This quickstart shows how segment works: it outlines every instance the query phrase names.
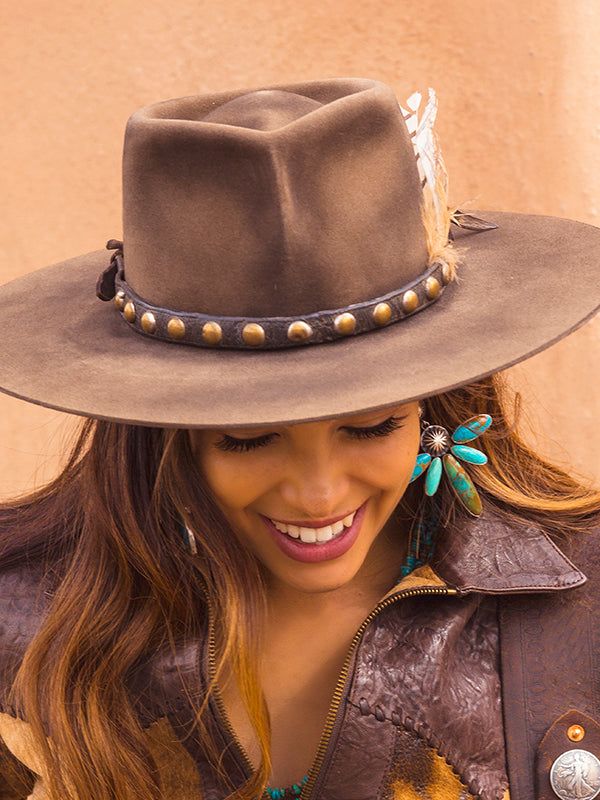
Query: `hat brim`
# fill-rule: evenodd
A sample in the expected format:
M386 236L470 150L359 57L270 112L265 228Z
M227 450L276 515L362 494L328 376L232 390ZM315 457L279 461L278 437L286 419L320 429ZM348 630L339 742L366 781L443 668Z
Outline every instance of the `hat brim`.
M268 351L218 350L156 340L133 331L111 303L101 302L95 295L96 280L110 258L105 248L31 272L0 287L0 324L4 334L0 367L0 390L23 400L74 414L135 424L168 427L230 427L301 422L334 417L391 406L450 390L516 364L557 342L592 317L600 305L598 262L600 258L600 227L558 217L507 212L472 211L500 227L479 233L457 231L456 243L466 251L458 270L459 281L450 284L437 302L420 313L385 328L323 344Z

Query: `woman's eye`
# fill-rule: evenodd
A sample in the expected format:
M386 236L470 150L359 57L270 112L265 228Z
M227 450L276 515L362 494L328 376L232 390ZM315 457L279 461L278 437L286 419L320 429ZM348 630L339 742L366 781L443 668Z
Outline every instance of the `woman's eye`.
M370 438L388 435L399 428L403 427L402 422L407 416L399 417L392 416L372 427L352 428L346 428L354 438Z
M236 438L225 434L214 445L220 449L227 452L247 452L269 444L277 434L266 434L255 438L243 439ZM401 417L392 416L374 426L368 427L345 427L344 429L349 433L352 438L363 439L385 436L402 427L402 422L406 417L406 415Z
M221 439L216 442L215 446L227 452L245 452L267 445L275 434L266 434L258 437L247 439L240 439L227 435L223 435Z

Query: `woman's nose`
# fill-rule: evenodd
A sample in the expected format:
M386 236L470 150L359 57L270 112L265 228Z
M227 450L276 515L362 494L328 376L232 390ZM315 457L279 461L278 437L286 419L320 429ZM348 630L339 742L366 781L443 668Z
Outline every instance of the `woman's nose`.
M294 460L286 470L280 489L287 508L296 510L300 517L303 513L308 517L320 518L334 516L348 510L350 482L346 467L331 451L315 449L309 453L305 452Z

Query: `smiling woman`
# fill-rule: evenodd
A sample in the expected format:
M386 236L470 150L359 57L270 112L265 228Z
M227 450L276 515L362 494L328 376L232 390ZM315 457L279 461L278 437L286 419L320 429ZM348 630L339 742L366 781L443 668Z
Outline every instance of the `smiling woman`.
M49 267L0 287L0 324L13 332L0 361L1 390L84 417L61 475L37 492L0 505L0 798L48 800L248 800L299 797L303 800L510 800L594 798L600 791L600 707L597 688L600 618L600 493L534 453L519 437L520 398L507 387L502 370L565 336L596 313L600 230L566 219L494 212L482 219L448 207L445 172L433 130L435 93L419 118L419 94L400 107L391 88L375 80L341 78L167 100L136 112L127 123L124 156L124 241L109 240L110 258L101 250ZM38 296L44 339L22 324L22 308ZM67 331L61 309L67 293L75 310ZM575 269L568 303L554 301Z

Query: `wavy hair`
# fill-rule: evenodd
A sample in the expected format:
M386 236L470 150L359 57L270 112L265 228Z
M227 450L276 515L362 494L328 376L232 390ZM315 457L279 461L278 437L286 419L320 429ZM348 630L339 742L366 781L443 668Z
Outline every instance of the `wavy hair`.
M258 660L265 603L265 579L258 563L228 531L227 523L212 498L193 455L187 429L166 429L85 418L78 427L65 465L58 476L42 488L0 505L0 572L27 562L40 564L48 599L47 610L11 679L7 695L11 708L28 722L47 771L46 791L50 800L136 800L142 796L155 800L165 797L128 684L132 674L158 647L174 648L198 635L210 607L214 612L215 671L196 712L200 742L213 766L223 776L218 745L212 741L204 718L208 702L225 664L229 662L260 746L261 762L254 775L236 794L232 785L229 797L250 800L262 795L270 774L270 718L259 679ZM510 389L502 372L485 379L423 400L426 420L452 428L475 414L491 413L495 424L478 443L488 456L489 464L469 469L484 501L512 521L540 524L552 536L573 536L592 528L600 508L600 493L530 450L518 433L521 397ZM416 515L423 488L411 483L396 510ZM177 516L186 509L185 520L198 535L196 556L183 546ZM444 481L439 494L444 521L462 512Z

